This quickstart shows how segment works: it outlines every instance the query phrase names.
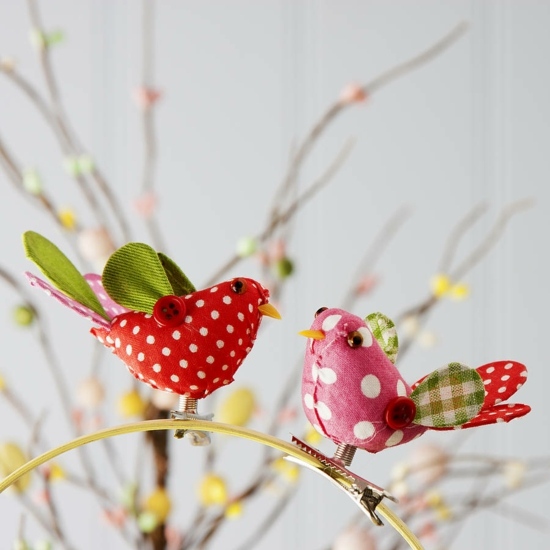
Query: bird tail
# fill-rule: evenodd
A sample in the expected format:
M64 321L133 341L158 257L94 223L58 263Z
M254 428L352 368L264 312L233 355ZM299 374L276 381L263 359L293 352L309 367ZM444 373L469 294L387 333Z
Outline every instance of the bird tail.
M485 390L485 398L482 408L475 417L461 426L462 429L498 423L505 423L528 414L531 409L527 404L504 403L520 389L527 379L527 370L524 364L513 361L498 361L486 364L476 369L483 381Z
M102 327L108 329L110 326L110 322L96 312L67 295L49 283L27 271L25 275L31 285L42 289L42 290L65 306ZM106 312L111 318L123 313L130 311L114 302L107 294L103 288L101 281L101 276L96 274L88 274L83 277L89 285Z

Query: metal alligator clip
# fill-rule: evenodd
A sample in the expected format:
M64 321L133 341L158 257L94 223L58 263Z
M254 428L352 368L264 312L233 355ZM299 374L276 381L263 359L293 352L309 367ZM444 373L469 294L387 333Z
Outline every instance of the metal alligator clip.
M197 411L197 399L184 396L180 396L178 410L171 410L171 419L186 420L192 419L197 420L205 420L209 421L213 419L214 414L203 415L199 415ZM178 439L185 437L190 441L191 445L196 446L206 446L210 445L211 441L210 435L207 432L194 430L177 429L174 434L174 437Z
M319 467L313 466L291 456L286 456L285 459L316 472L328 479L347 494L363 512L368 515L374 524L380 526L384 524L376 512L376 508L385 497L397 503L397 499L383 489L362 478L347 469L353 458L356 448L352 446L343 444L339 446L333 458L327 457L314 448L292 435L292 442L299 448L317 459L320 463Z

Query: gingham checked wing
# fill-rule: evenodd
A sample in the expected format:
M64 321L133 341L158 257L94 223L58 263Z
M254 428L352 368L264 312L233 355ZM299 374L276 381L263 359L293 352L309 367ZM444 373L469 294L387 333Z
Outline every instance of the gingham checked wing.
M462 425L475 417L480 411L483 405L485 394L483 381L479 373L475 370L458 363L449 363L448 365L435 371L428 376L415 388L410 397L416 404L416 415L413 423L433 428L443 428Z
M378 312L368 315L365 319L365 321L368 325L374 337L390 361L395 364L398 351L398 336L393 321L383 314Z
M531 409L527 404L503 403L523 386L527 378L527 369L524 364L514 361L498 361L481 366L476 369L483 381L485 390L485 397L482 409L474 418L463 425L462 429L498 423L506 423L529 413Z

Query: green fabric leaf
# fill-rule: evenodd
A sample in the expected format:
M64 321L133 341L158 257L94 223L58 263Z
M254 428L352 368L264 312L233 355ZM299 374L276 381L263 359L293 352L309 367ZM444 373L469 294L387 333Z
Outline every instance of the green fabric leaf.
M172 287L174 295L180 296L189 294L196 291L195 287L175 262L170 258L164 254L159 252L158 256L166 275Z
M459 363L449 363L448 365L433 372L420 383L411 394L410 398L415 402L417 409L414 423L426 426L438 428L450 427L464 424L476 416L482 408L485 396L484 384L481 377L477 371Z
M391 362L395 364L396 359L398 352L398 336L393 321L380 312L376 312L367 316L365 320L370 329L374 337Z
M36 264L41 271L54 286L69 297L108 320L111 320L87 282L68 258L50 241L38 233L32 231L28 231L23 234L23 244L27 257Z
M107 262L103 271L102 278L103 285L106 291L115 302L129 309L151 313L157 300L164 296L173 294L173 289L156 252L148 245L141 243L128 243L113 253Z

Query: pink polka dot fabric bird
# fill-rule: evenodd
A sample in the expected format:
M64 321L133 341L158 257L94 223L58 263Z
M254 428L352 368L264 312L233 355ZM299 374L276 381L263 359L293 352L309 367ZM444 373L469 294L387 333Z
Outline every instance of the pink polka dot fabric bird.
M364 320L344 310L321 308L317 313L311 328L300 333L309 338L305 356L302 383L302 398L304 411L311 424L322 434L338 444L345 444L373 453L408 442L420 436L429 429L457 429L508 421L526 414L531 410L527 405L503 403L526 381L527 371L523 364L512 361L501 361L482 366L475 370L458 363L451 363L427 376L412 386L406 382L394 364L397 353L397 337L393 323L381 313L371 314Z
M276 309L268 302L269 292L257 282L248 278L237 278L197 291L176 264L166 256L141 243L130 243L117 250L108 260L102 276L92 274L83 276L55 245L37 233L26 232L23 239L27 256L36 263L52 285L27 272L30 284L41 288L66 306L98 325L90 330L93 335L123 361L134 377L153 388L175 393L188 398L199 399L232 382L236 372L253 347L263 315L280 318Z

